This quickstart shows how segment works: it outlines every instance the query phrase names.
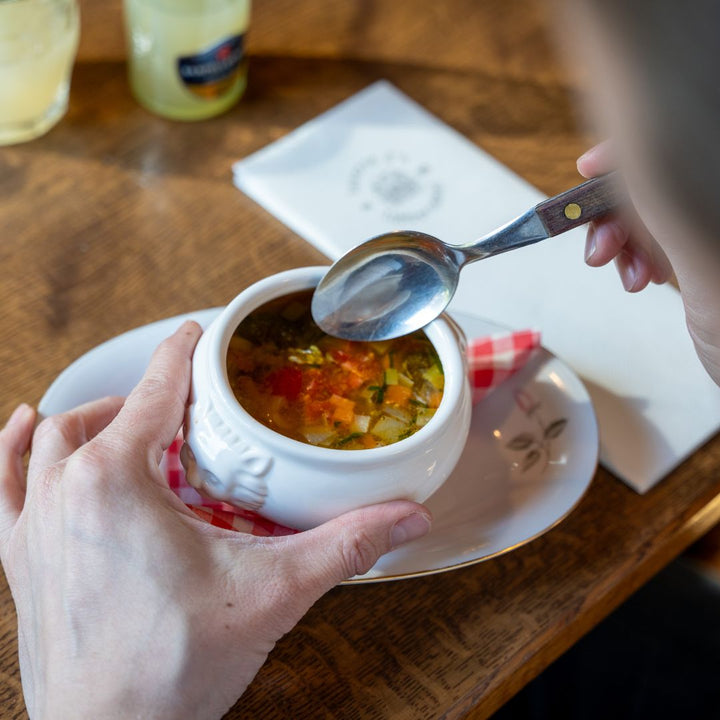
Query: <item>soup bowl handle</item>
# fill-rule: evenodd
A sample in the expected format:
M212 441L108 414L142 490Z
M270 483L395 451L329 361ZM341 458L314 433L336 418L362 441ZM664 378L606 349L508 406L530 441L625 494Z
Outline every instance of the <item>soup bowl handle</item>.
M273 459L271 455L243 438L224 422L209 400L204 398L190 406L185 427L186 440L181 451L181 460L185 468L188 483L202 494L238 506L257 511L263 507L268 491L266 478L273 464Z

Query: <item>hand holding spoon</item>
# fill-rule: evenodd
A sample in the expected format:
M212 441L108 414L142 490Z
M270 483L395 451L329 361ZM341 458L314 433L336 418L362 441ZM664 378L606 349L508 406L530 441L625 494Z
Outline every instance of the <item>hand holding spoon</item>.
M407 334L423 327L437 317L446 307L454 295L461 270L467 264L555 236L600 217L618 208L621 196L616 172L589 180L563 193L544 201L506 225L470 244L450 245L431 235L413 231L395 231L375 237L353 248L333 265L317 287L312 300L312 312L315 322L328 334L351 340L384 340Z

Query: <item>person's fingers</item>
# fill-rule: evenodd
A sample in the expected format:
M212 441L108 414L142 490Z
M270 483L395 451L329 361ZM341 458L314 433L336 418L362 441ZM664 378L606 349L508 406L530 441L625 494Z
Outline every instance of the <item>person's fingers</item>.
M616 158L614 157L612 144L610 140L605 140L586 151L577 161L577 168L580 174L587 178L595 177L609 172L617 166Z
M0 432L0 556L4 557L8 538L24 505L25 490L23 458L29 448L34 426L36 414L34 408L22 403L13 413L5 426Z
M284 572L288 586L307 607L327 591L343 580L368 572L381 556L396 547L427 534L431 526L431 514L424 506L408 501L395 501L367 507L347 513L316 528L288 538L284 548Z
M652 279L653 269L651 258L643 247L636 244L629 243L615 259L617 270L624 288L628 292L635 293L645 288Z
M662 249L648 233L637 232L631 235L620 254L616 257L616 266L624 287L629 292L637 292L643 289L651 282L659 284L666 282L672 277L673 271L669 260Z
M610 217L591 222L588 227L585 254L585 262L592 267L598 267L606 264L616 257L622 250L628 241L629 233L626 224L619 219Z
M662 248L655 240L650 246L652 258L653 273L652 271L651 281L656 284L662 284L669 281L674 276L674 271L671 262Z
M105 397L79 406L68 412L48 417L39 424L32 438L32 450L28 470L29 483L41 472L52 465L68 458L72 453L95 437L114 420L124 403L124 397Z
M636 292L644 288L649 282L664 283L672 277L673 270L668 258L662 249L646 229L637 223L631 228L628 220L618 217L609 217L590 223L588 228L585 252L585 262L592 267L599 267L616 258L618 270L625 289L631 292Z
M622 217L611 217L592 222L588 228L585 252L586 263L593 267L599 267L614 259L623 285L628 292L636 292L643 289L650 282L661 284L668 281L673 275L673 268L664 251L638 219L633 220ZM588 179L611 171L618 165L611 140L606 140L586 151L576 162L579 173Z
M173 441L182 423L190 386L192 353L203 330L196 322L186 321L177 331L158 346L142 379L128 397L116 420L103 434L132 447L134 452L144 448L158 463L163 452Z

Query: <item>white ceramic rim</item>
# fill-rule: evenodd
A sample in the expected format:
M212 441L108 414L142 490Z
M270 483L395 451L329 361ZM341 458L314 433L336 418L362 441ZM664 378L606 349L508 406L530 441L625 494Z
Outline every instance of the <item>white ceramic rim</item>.
M445 385L441 402L435 414L428 423L410 437L383 447L352 451L314 446L288 437L274 431L253 418L241 405L234 396L227 376L226 359L230 338L240 322L251 312L266 302L291 293L315 287L330 266L307 266L286 271L268 277L248 287L231 301L216 320L208 344L210 380L230 417L235 416L239 423L250 424L258 438L272 447L281 446L284 451L304 460L336 461L341 464L382 464L398 455L425 449L432 435L439 434L451 423L453 415L461 405L467 382L467 371L458 340L457 331L441 316L423 329L439 356L445 374Z

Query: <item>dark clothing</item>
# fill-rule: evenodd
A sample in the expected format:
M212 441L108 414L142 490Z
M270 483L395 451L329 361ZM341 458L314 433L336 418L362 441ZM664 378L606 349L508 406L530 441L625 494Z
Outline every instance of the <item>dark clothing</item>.
M689 561L683 559L672 563L493 716L493 720L605 720L720 719L720 583L700 571Z

